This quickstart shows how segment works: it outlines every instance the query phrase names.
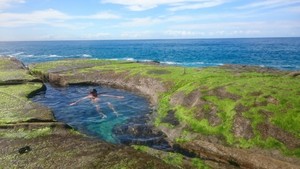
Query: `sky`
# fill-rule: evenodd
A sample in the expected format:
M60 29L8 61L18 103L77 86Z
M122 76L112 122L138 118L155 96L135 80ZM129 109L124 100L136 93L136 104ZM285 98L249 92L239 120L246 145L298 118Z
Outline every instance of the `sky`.
M261 37L300 37L300 0L0 0L0 41L55 40L99 40L122 39L159 39L204 38L238 38Z

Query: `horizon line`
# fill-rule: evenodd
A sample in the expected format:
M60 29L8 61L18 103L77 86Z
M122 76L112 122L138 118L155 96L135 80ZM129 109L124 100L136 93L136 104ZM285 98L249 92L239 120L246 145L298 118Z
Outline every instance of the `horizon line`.
M0 40L0 42L39 42L43 41L45 42L49 42L54 41L52 42L59 41L140 41L145 40L143 41L160 40L204 40L223 39L266 39L285 38L300 38L300 36L287 36L269 37L265 37L261 36L263 37L220 37L208 38L210 37L204 38L154 38L150 38L124 39L66 39L62 40L56 39L50 40Z

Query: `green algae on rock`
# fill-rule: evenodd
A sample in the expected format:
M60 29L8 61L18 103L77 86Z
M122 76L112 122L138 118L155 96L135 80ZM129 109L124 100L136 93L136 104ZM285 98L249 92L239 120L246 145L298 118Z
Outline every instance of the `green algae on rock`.
M29 74L28 71L24 65L19 61L14 58L6 57L1 57L0 62L0 84L18 84L26 82L36 81L39 80L35 77Z
M35 119L42 121L53 121L54 119L51 111L44 107L30 101L27 96L32 94L32 92L37 91L43 88L43 84L39 83L25 83L27 84L9 85L4 85L0 86L0 120L0 124L16 123L20 122L24 122Z
M239 148L249 152L253 150L270 158L275 158L278 162L300 164L300 134L300 122L299 106L300 81L298 76L290 76L290 72L276 70L265 68L244 66L226 65L222 67L196 68L187 68L139 63L98 60L68 60L30 65L31 72L42 76L49 81L58 85L63 85L83 83L102 84L144 93L158 107L153 121L169 138L175 144L179 144L192 151L199 152L193 145L193 141L201 140L206 142L231 148ZM220 158L218 152L214 152L210 158L224 162ZM180 123L168 123L167 116L171 117L168 112L173 112L172 120ZM242 167L245 159L233 159ZM254 167L260 167L266 165L261 163ZM283 153L290 157L283 157ZM278 150L282 153L278 155Z
M106 169L117 168L155 168L170 169L174 167L165 163L161 160L145 153L135 151L132 147L118 146L107 143L84 136L75 131L68 125L55 121L51 111L47 108L30 101L29 98L38 91L45 90L44 86L38 78L31 76L22 63L13 58L6 58L0 57L0 67L1 71L0 78L0 162L0 168L102 168ZM31 150L24 153L20 150L25 147Z

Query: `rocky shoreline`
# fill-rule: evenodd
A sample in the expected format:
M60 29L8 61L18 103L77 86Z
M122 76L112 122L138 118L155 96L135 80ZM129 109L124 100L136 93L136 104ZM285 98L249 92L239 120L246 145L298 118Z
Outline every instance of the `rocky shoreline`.
M20 97L20 108L15 111L16 115L7 115L8 111L1 111L1 116L5 117L0 124L0 133L2 154L4 154L0 159L4 168L7 166L35 168L39 166L43 168L72 168L71 166L87 168L175 168L197 168L197 165L191 165L191 162L180 165L170 165L159 159L165 152L155 153L150 149L139 151L129 147L113 145L79 135L66 125L55 121L50 110L29 102L26 98L44 87L41 80L60 86L65 86L73 84L96 84L119 88L141 93L150 100L152 104L157 106L157 112L153 113L152 121L159 130L165 133L170 144L187 153L193 154L202 161L201 167L216 168L299 168L300 164L299 150L300 142L300 137L291 130L276 126L274 122L279 114L269 111L268 106L272 109L281 109L282 113L297 111L297 105L293 105L299 100L300 91L296 87L300 81L297 72L288 72L254 67L227 65L217 68L195 69L163 66L158 64L121 62L92 60L71 60L43 63L29 66L29 71L19 62L10 58L1 58L1 70L9 72L19 72L14 75L2 75L0 80L2 88L19 85L27 86L25 91L21 88L9 89L21 91L8 97ZM294 102L285 103L279 96L284 90L292 91ZM272 90L270 94L252 87L252 80L261 84L262 89L274 87L277 93ZM269 79L284 81L291 87L287 89L281 89L285 84L277 86L268 82ZM18 149L30 144L31 149L29 153L18 155ZM5 109L12 110L13 106L5 100ZM248 83L251 88L247 92L242 90L234 91L240 88L248 90ZM8 89L3 89L1 95L9 93ZM282 106L281 102L288 105L289 109ZM64 163L59 162L61 158L66 159ZM19 118L20 114L27 116ZM20 134L10 135L15 132ZM261 121L261 117L267 122ZM253 112L254 116L248 112Z

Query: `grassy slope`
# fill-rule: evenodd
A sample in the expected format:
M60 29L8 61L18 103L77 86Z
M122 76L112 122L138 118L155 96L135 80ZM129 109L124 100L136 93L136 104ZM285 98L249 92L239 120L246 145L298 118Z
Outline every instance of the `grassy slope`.
M161 119L166 116L168 110L172 109L176 111L176 116L182 123L186 123L190 129L185 131L185 133L195 132L207 135L223 136L228 144L238 147L252 147L256 146L281 150L287 154L295 155L300 157L300 148L290 150L283 144L274 138L263 139L257 129L258 125L264 122L270 123L294 135L295 137L300 138L300 96L300 81L299 77L291 77L286 75L266 73L249 72L237 72L227 69L213 67L200 69L151 65L142 65L138 63L131 63L111 61L96 60L82 60L80 61L65 61L53 62L35 65L32 69L35 72L41 72L45 73L54 68L59 67L64 70L68 70L68 65L92 65L92 68L82 68L80 72L89 72L103 70L112 70L116 72L129 72L130 76L141 75L158 79L171 85L171 90L165 93L160 93L160 99L158 113L155 123L157 125L166 125L161 123ZM199 119L195 118L195 109L179 105L172 107L169 102L171 97L176 93L180 91L188 95L191 91L199 90L201 93L201 99L211 104L204 105L204 108L210 110L212 105L217 107L217 116L223 121L218 126L212 126L206 118ZM235 137L232 131L234 117L237 113L235 108L238 104L248 108L242 115L246 118L251 120L251 125L254 130L254 136L250 139L239 138ZM238 100L233 100L229 98L222 98L210 92L219 87L225 88L226 92L239 96ZM262 111L270 112L270 117L268 118L260 113ZM183 136L177 140L184 141L189 141ZM277 103L272 104L267 101L271 98ZM72 75L71 68L68 75Z

